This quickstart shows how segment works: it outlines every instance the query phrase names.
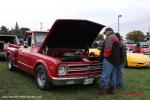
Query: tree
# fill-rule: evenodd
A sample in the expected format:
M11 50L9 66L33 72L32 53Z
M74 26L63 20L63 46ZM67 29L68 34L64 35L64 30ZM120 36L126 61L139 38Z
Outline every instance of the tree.
M102 34L99 34L96 39L96 41L99 40L104 40L104 38Z
M150 40L150 32L147 32L145 38L145 40Z
M15 29L12 28L11 31L11 33L17 35L19 39L20 38L23 38L23 36L25 32L31 30L28 28L24 28L26 27L19 28L19 26L17 22L16 21Z
M28 28L23 27L21 28L20 29L20 34L21 34L20 38L23 38L23 36L26 31L30 31L30 29Z
M8 34L9 32L9 31L5 26L1 26L0 31L1 34Z
M11 28L9 32L9 34L14 34L15 33L13 28Z
M17 21L15 27L16 28L11 28L10 31L7 27L3 26L0 27L0 34L7 34L16 35L20 38L22 38L24 34L26 31L30 31L30 29L25 27L19 28Z
M14 31L14 34L18 36L20 35L20 32L19 27L17 21L16 23Z
M136 42L144 41L144 37L145 37L144 33L138 30L137 30L130 32L126 34L126 38L129 40L132 40Z

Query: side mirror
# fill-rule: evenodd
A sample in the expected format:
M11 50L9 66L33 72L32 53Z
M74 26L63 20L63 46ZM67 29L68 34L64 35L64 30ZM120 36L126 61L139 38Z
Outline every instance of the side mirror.
M22 46L23 43L23 39L20 39L19 41Z
M25 49L26 48L28 47L27 41L24 41L24 45L23 43Z

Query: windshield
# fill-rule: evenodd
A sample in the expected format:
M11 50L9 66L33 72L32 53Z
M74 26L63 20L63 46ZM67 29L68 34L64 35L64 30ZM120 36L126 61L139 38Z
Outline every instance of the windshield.
M37 46L42 46L43 43L46 37L47 33L48 32L37 32L39 33L35 33L35 42Z

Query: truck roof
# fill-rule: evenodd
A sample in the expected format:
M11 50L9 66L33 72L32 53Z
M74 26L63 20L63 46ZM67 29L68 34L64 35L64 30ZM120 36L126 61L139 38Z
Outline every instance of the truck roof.
M17 35L12 35L0 34L0 36L10 36L15 37Z
M27 31L25 32L28 33L38 33L36 32L41 33L39 32L43 33L44 32L44 33L49 31Z

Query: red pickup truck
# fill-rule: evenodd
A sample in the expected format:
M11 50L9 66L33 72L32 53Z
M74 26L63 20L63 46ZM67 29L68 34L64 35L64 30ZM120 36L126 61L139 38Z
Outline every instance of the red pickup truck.
M92 44L96 37L103 28L105 26L103 25L86 20L76 20L58 19L60 20L56 20L49 32L36 31L28 32L25 33L23 44L21 46L15 45L11 45L7 48L6 53L7 51L7 62L8 68L9 70L13 70L14 68L18 68L34 76L35 76L36 83L39 89L45 90L53 87L53 85L60 85L81 84L90 84L92 83L101 76L102 68L102 67L98 61L96 61L91 57L90 57L88 53L88 49Z

